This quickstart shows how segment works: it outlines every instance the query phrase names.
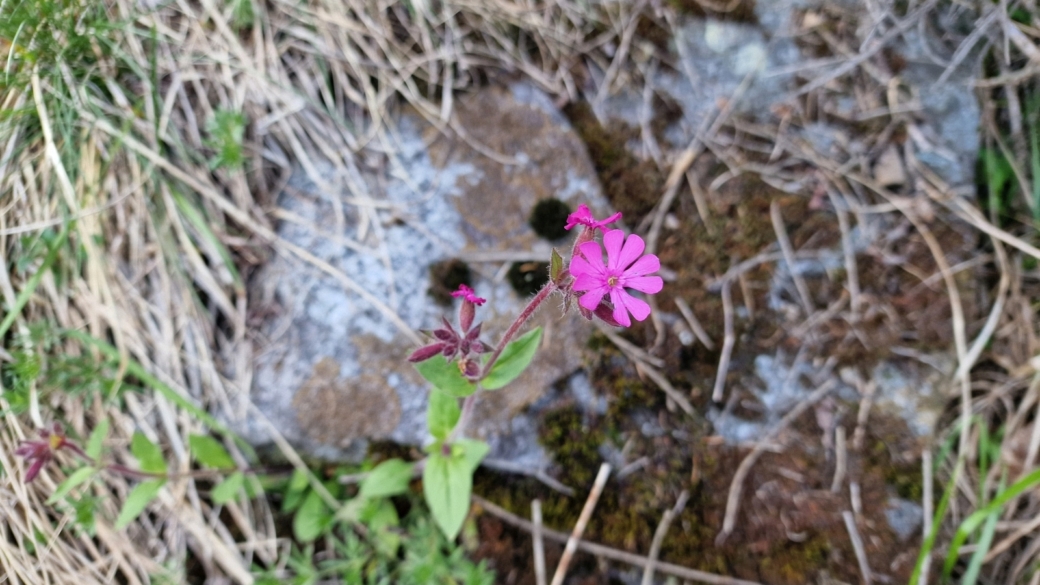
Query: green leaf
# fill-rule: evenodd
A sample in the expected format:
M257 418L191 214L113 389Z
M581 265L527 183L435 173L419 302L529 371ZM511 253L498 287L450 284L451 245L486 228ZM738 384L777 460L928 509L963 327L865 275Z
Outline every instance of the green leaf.
M131 442L131 452L138 459L141 470L147 473L162 475L167 473L167 467L160 448L153 443L139 431L134 433Z
M102 419L100 423L93 429L86 445L85 451L88 456L96 461L100 457L102 450L104 441L107 437L110 426L109 419Z
M61 500L74 488L90 479L96 473L96 469L92 467L84 467L77 470L59 485L48 499L46 503L52 505Z
M115 530L122 530L140 515L151 501L157 496L159 491L165 483L166 479L156 479L143 482L139 484L130 492L116 521L115 526Z
M413 364L419 373L429 382L437 388L450 395L457 397L465 397L475 393L476 385L463 377L456 364L447 361L442 354L438 354L432 358Z
M337 511L334 517L336 521L350 523L360 522L364 512L373 501L362 497L355 497L343 503ZM386 500L377 500L381 502Z
M76 522L78 526L88 534L93 535L95 531L95 518L94 511L98 499L89 496L85 496L77 500L71 500L71 503L76 513Z
M323 533L331 523L332 518L325 504L317 493L312 490L307 495L299 509L297 510L293 519L293 532L296 539L303 543L311 542Z
M457 398L440 391L435 388L430 393L427 417L429 432L438 439L444 440L448 437L458 422L461 412Z
M508 344L487 376L480 383L485 390L495 390L503 387L517 378L527 367L531 362L540 343L542 331L541 327L537 327Z
M234 462L222 444L213 437L206 435L198 435L194 434L189 436L189 446L190 450L199 463L208 467L218 469L233 469L236 467Z
M563 270L563 258L555 248L552 249L550 264L550 280L558 285L560 276Z
M439 452L434 452L428 457L423 476L424 495L436 523L448 539L453 541L458 534L469 511L472 486L472 472L466 459L461 456L445 456Z
M226 478L211 491L211 497L214 503L219 504L225 504L235 499L244 485L244 474L241 472L235 472Z
M395 557L402 537L393 530L401 523L394 504L387 500L377 500L371 502L364 511L361 517L362 522L372 531L371 536L378 551L386 557Z
M468 470L471 475L475 472L481 462L488 453L490 449L489 445L483 441L472 439L460 439L454 443L457 447L461 447L461 456L466 465Z
M381 463L370 472L361 483L359 494L361 498L374 498L387 497L404 493L408 490L414 464L398 459L391 459Z
M289 513L294 512L302 504L309 482L307 474L303 469L294 469L286 489L286 493L282 503L282 513Z

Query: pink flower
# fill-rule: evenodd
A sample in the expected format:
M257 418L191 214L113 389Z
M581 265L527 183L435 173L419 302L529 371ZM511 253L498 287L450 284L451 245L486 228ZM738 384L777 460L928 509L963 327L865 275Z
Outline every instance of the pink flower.
M601 247L596 241L579 244L580 255L575 255L571 262L570 271L575 278L573 290L586 292L579 300L580 306L589 311L596 311L604 297L608 295L613 308L613 319L622 326L631 326L629 313L639 321L643 321L650 313L650 307L646 302L631 295L626 289L632 289L648 294L655 294L663 289L663 279L659 276L647 276L661 267L658 257L652 254L642 255L646 245L638 235L631 235L626 239L622 230L612 230L605 233L603 240L607 255L607 262L604 266Z
M476 296L475 291L465 284L460 284L457 290L451 293L451 296L457 298L461 298L476 305L483 305L486 301L486 299Z
M25 458L26 462L30 464L25 477L26 483L31 482L35 479L44 466L52 460L56 452L61 449L69 449L83 457L88 457L78 446L68 440L61 427L58 423L54 423L51 431L41 430L39 434L42 440L36 440L24 441L15 449L14 454Z
M566 230L570 230L579 225L583 225L591 229L603 229L606 225L617 221L622 217L622 213L618 212L601 221L597 221L586 204L581 204L576 211L569 215L565 227Z

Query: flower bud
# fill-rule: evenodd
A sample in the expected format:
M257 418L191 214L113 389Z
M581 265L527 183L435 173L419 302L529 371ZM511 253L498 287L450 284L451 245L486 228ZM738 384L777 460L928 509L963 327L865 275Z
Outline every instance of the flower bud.
M473 322L475 314L475 307L474 303L468 300L463 300L459 310L459 322L461 331L465 332L469 330Z
M444 350L445 343L434 343L420 348L416 350L407 358L409 362L415 363L424 361L431 358Z

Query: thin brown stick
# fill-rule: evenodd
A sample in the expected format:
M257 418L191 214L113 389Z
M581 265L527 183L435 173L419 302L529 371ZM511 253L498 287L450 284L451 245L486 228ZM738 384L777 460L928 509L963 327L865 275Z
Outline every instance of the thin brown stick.
M550 585L562 585L571 561L586 527L594 511L610 473L611 468L609 464L603 463L600 468L588 497L568 540Z
M789 412L771 429L766 433L739 465L730 486L722 529L716 539L716 545L720 546L732 532L735 527L743 484L753 465L764 452L773 439L795 419L830 392L836 384L833 379L829 379L817 389L807 396Z
M761 583L713 574L659 561L655 567L655 571L684 579L714 585L762 585ZM625 563L637 567L645 568L650 562L648 558L595 543L580 541L577 546L578 550L606 559ZM534 528L532 523L514 514L479 496L474 495L473 499L488 513L514 526L530 532ZM547 539L562 543L570 540L567 534L543 527L543 536Z
M649 561L644 570L641 585L651 585L653 582L653 578L662 543L674 518L681 514L686 504L690 494L687 490L683 490L672 509L666 510L656 530L653 538L648 556Z
M795 263L795 253L785 227L779 206L779 201L774 199L770 206L770 216L776 236L779 245L798 294L803 309L807 318L811 316L814 312L812 300L809 290L804 280L798 272Z
M676 297L674 301L692 331L697 338L707 349L712 350L715 348L714 343L708 335L687 302L682 297Z
M574 489L557 480L548 474L542 469L531 469L521 465L502 459L493 459L489 458L481 461L481 466L494 470L506 473L511 473L525 475L534 478L548 487L565 495L570 496L576 495Z
M831 487L831 493L839 493L842 484L844 480L847 469L847 459L846 432L844 427L839 425L835 430L835 442L836 468Z
M734 329L734 312L733 308L730 282L726 281L723 285L721 293L723 306L724 328L724 339L712 394L712 400L717 403L722 400L726 377L728 373L729 363L736 340Z
M848 216L844 203L844 198L830 189L826 190L835 208L835 212L838 219L845 265L848 288L850 296L852 313L855 320L859 314L861 293L857 267Z
M542 516L541 503L539 499L535 499L531 501L532 515L532 532L534 555L534 564L536 580L536 585L546 585L546 568L543 537Z
M861 536L858 531L853 513L849 511L844 511L842 515L854 549L864 585L870 585L873 581L873 575L870 568Z

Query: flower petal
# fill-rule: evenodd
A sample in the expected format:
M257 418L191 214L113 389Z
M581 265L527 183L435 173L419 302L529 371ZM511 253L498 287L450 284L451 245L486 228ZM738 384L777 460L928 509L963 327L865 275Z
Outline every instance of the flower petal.
M624 239L624 232L619 229L606 232L603 237L603 242L608 258L607 265L607 269L613 271L618 268L618 260L620 256Z
M565 225L565 230L570 230L579 225L589 225L595 220L590 210L586 204L580 204L575 212L571 213L567 218L567 222Z
M599 287L590 290L580 297L579 301L579 305L590 311L595 310L608 290L607 287Z
M633 264L629 268L624 271L624 276L641 276L655 272L660 269L660 262L657 256L652 254L648 254L640 258Z
M605 279L599 276L583 275L576 279L572 285L572 289L579 292L588 291L599 288L607 289L608 287Z
M597 269L588 261L586 259L576 255L571 262L569 270L572 276L579 278L585 276L599 276L603 269L602 267Z
M600 272L604 272L606 267L603 262L603 253L599 243L594 241L582 243L578 247L579 251L584 260L588 262L590 266L597 268ZM579 258L575 257L572 261L572 265Z
M645 243L640 236L633 234L627 238L617 258L616 268L624 270L641 256L645 248Z
M663 279L658 276L638 276L630 278L622 278L620 282L623 287L630 288L648 294L654 294L660 292L663 287Z
M649 315L651 311L650 307L646 302L631 295L626 291L622 290L619 294L621 301L628 312L639 321L645 320Z
M622 288L617 287L610 290L610 297L611 301L614 306L613 316L620 326L629 327L631 323L628 312L625 307L622 295L625 294Z
M49 459L49 457L40 457L34 461L27 471L25 478L25 482L28 483L34 480Z

